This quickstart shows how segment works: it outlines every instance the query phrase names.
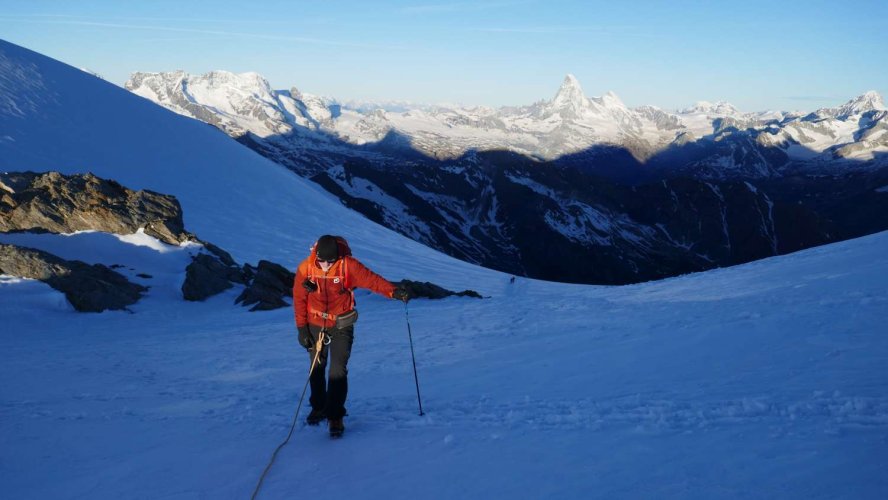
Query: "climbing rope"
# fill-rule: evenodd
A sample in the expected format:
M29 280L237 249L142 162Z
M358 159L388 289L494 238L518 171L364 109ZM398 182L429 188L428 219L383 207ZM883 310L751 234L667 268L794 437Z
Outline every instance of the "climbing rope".
M289 441L295 429L298 420L298 416L310 381L311 375L318 361L323 345L328 345L325 342L326 330L321 330L318 341L316 345L316 352L310 367L309 374L304 385L300 399L296 409L290 429L286 439L277 446L272 455L270 460L261 475L250 499L255 500L257 497L265 477L272 466L278 453Z

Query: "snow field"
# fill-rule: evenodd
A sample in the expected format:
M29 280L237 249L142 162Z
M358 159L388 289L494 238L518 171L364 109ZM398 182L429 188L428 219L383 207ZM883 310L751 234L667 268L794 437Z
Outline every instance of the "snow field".
M416 300L409 307L426 416L419 418L402 304L364 292L357 296L361 316L350 366L350 396L346 438L331 442L322 429L300 427L265 481L262 498L325 495L417 497L710 497L879 498L886 489L884 452L888 434L888 403L884 368L888 353L885 329L887 233L736 267L628 287L588 287L509 279L491 271L485 279L491 299ZM68 310L5 310L6 324L19 325L0 336L2 351L3 470L11 497L240 498L249 495L272 450L286 435L308 365L307 355L296 344L290 309L254 314L232 305L237 289L202 303L185 303L164 295L150 295L127 313L78 314ZM142 249L115 238L115 247L98 253L124 255ZM17 283L0 285L3 305ZM427 278L434 281L446 270L432 270ZM178 259L173 251L158 259ZM148 263L139 272L157 271Z

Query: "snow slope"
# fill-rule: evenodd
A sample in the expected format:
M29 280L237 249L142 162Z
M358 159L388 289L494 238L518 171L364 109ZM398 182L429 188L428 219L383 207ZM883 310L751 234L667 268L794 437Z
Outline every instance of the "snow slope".
M88 75L17 47L2 43L0 53L0 168L96 172L133 188L150 188L180 197L188 229L249 261L264 257L294 264L315 236L330 229L348 236L358 258L392 279L407 276L480 291L491 298L411 302L409 309L426 417L418 417L403 305L363 292L357 298L361 313L352 357L346 438L331 442L322 429L301 427L278 457L259 498L884 498L888 488L888 341L884 327L888 302L888 232L726 269L626 287L593 287L522 280L461 263L400 237L344 209L337 201L203 124L173 114ZM185 303L171 293L182 277L174 272L187 250L169 248L143 235L120 238L95 232L70 235L5 235L1 238L92 262L123 263L128 274L148 273L152 290L129 313L75 314L59 294L40 282L0 276L0 496L7 498L248 498L273 449L285 436L307 371L308 358L297 344L290 310L253 313L232 305L237 288L202 303Z
M346 438L331 442L322 429L300 427L267 478L261 498L337 497L348 498L885 498L888 430L886 307L888 303L888 232L728 269L628 287L575 286L520 280L513 284L495 272L470 279L493 296L485 300L414 301L409 308L426 416L418 417L402 306L379 297L359 294L361 314L352 360ZM6 498L246 498L273 450L286 434L309 361L297 345L290 310L254 314L230 305L236 290L202 303L183 303L154 288L133 313L78 314L63 307L63 298L43 284L0 279L0 301L5 327L0 335L0 423L0 481ZM141 263L138 271L162 276L162 259L126 259L141 247L110 239L92 246L117 260ZM423 277L434 281L452 279L452 266L426 267ZM53 236L40 236L46 241L30 243L73 257ZM397 263L414 252L385 259Z

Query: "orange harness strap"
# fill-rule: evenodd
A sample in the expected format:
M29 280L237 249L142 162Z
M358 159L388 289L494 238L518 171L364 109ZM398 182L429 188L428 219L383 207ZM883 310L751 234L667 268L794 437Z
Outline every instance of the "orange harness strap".
M309 314L328 320L336 322L337 315L319 311L312 308L308 309Z

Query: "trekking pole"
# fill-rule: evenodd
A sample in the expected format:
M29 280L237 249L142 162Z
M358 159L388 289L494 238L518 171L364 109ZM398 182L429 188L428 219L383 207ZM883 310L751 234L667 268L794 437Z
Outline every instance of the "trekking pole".
M424 414L422 407L421 400L419 385L414 352L411 329L409 319L409 312L406 300L405 303L405 315L406 319L412 359L414 375L416 386L417 395L419 407L419 416L423 416Z
M320 353L323 348L323 344L326 330L321 330L318 341L316 345L316 352L311 364L308 377L307 377L289 432L286 438L274 451L269 462L262 473L250 499L252 500L256 499L264 479L273 464L278 453L289 441L294 431L298 418L299 413L310 381L311 376L319 358Z

